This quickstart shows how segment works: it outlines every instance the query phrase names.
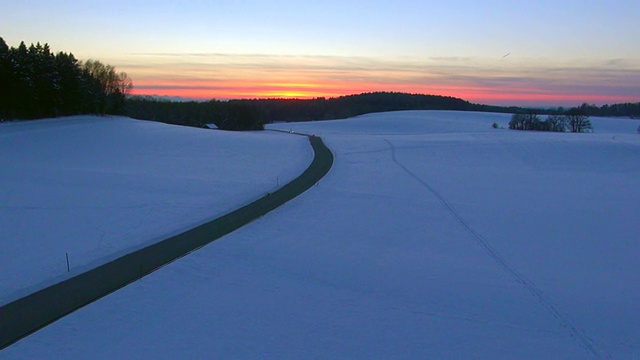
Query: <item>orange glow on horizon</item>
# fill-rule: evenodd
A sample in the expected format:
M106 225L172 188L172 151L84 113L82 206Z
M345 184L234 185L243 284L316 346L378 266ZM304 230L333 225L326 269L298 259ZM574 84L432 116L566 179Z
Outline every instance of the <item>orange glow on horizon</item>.
M134 94L157 95L202 100L252 99L267 98L306 99L320 97L329 98L371 92L397 92L449 96L480 104L513 106L576 106L586 102L595 104L637 102L640 92L633 82L636 73L633 68L613 69L611 64L576 63L575 67L528 59L508 62L497 62L493 59L478 58L466 59L400 59L377 57L308 56L244 54L213 54L174 56L160 54L130 58L129 67L123 68L134 80Z
M474 103L491 105L520 106L576 106L584 102L595 103L617 103L632 102L634 100L620 96L607 96L588 94L568 94L547 93L539 89L494 89L486 87L458 85L396 84L392 83L386 84L363 82L353 82L323 81L314 83L309 81L293 81L280 83L272 81L260 81L250 82L245 80L221 81L157 81L150 79L134 84L133 95L154 95L199 100L211 100L276 98L293 99L332 98L369 92L398 92L456 97Z

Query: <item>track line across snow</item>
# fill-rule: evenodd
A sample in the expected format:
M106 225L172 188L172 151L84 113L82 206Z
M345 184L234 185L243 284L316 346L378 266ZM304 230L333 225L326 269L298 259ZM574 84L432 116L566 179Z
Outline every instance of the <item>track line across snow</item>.
M500 268L515 278L515 280L526 288L552 316L559 320L562 326L570 331L571 335L596 359L604 358L598 349L596 344L583 330L579 329L573 320L566 314L560 311L546 295L536 286L534 282L518 271L514 266L510 265L502 255L480 234L470 226L455 208L435 189L409 169L397 159L396 152L396 147L388 139L382 139L390 146L392 161L411 177L421 184L435 196L443 206L455 219L471 236L476 243L481 247L490 258L498 264ZM605 356L605 358L610 358L610 356Z
M333 163L333 155L319 137L307 136L314 151L314 159L306 170L299 176L276 191L212 221L175 236L129 254L69 279L41 290L0 307L0 350L76 310L109 294L141 278L165 265L198 249L258 218L301 194L310 188L328 173Z

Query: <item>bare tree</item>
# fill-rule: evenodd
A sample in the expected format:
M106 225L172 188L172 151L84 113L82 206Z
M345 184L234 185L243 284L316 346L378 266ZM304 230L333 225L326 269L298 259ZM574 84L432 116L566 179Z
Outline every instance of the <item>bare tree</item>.
M583 110L579 108L572 108L567 112L566 116L568 125L571 132L579 133L586 132L593 129L592 125L589 118Z
M118 75L118 84L120 91L121 94L125 95L125 96L130 94L130 93L133 88L133 84L132 80L128 75L126 72L120 72Z
M125 72L117 73L112 65L106 65L96 60L88 60L83 65L84 69L94 81L94 91L96 95L94 103L95 111L102 114L109 113L122 113L124 108L126 95L130 93L133 86L132 81Z
M566 131L567 127L567 120L565 116L559 115L552 115L548 116L545 122L547 125L548 131L557 132L562 132Z
M543 126L542 122L537 114L532 111L527 113L521 113L513 114L510 122L509 123L509 129L522 130L542 130Z
M98 81L102 92L106 95L113 93L118 89L118 82L119 80L114 67L110 65L106 65L97 60L89 59L84 64L84 68L89 74L92 77Z
M509 125L509 129L520 130L524 130L524 128L525 114L524 114L516 113L518 114L513 114L510 121L509 122L508 127Z

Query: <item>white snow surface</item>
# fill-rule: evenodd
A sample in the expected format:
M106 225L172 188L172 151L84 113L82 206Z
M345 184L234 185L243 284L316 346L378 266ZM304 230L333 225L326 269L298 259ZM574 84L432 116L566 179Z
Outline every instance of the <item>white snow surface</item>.
M183 127L117 117L79 117L64 118L0 124L0 299L1 304L152 243L183 231L240 207L302 173L311 161L313 153L306 139L271 132L255 133L235 133ZM69 257L71 273L67 271L67 253Z
M1 355L5 358L157 358L271 358L542 359L637 358L640 354L640 137L636 132L638 120L592 118L595 134L524 132L490 128L494 121L506 127L510 115L435 111L412 111L372 114L346 120L272 125L276 128L320 135L336 155L331 172L308 192L245 227L68 316L9 347ZM79 221L69 219L68 227L77 226Z

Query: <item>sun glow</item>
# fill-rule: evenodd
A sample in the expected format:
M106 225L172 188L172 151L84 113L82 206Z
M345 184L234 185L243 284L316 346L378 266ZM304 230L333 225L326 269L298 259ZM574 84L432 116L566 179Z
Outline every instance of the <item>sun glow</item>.
M596 66L575 70L551 69L546 65L528 63L499 68L489 62L482 66L456 66L450 63L424 63L336 57L279 57L260 55L232 55L188 56L175 63L175 57L158 55L136 60L148 65L136 62L122 68L134 79L134 94L156 95L203 100L250 99L267 98L306 99L321 97L329 98L362 93L383 91L427 94L456 97L475 103L494 105L547 106L575 106L587 102L596 104L634 102L640 97L640 92L637 87L619 86L629 79L637 77L637 72L630 70L610 72L604 72ZM589 86L592 82L612 84L607 88Z
M276 98L297 98L301 99L312 98L314 97L313 94L307 92L297 91L292 90L290 91L269 91L264 93L259 97Z
M584 102L593 103L620 103L638 101L632 97L625 96L582 93L564 94L550 92L546 93L537 89L521 90L517 92L513 92L487 87L459 86L443 86L423 84L371 84L365 83L323 84L301 87L265 86L258 84L237 83L181 84L171 84L157 85L152 82L134 84L133 95L155 95L202 100L251 99L266 98L301 99L311 99L321 97L330 98L367 92L387 91L426 94L456 97L474 103L494 105L535 106L576 106Z

